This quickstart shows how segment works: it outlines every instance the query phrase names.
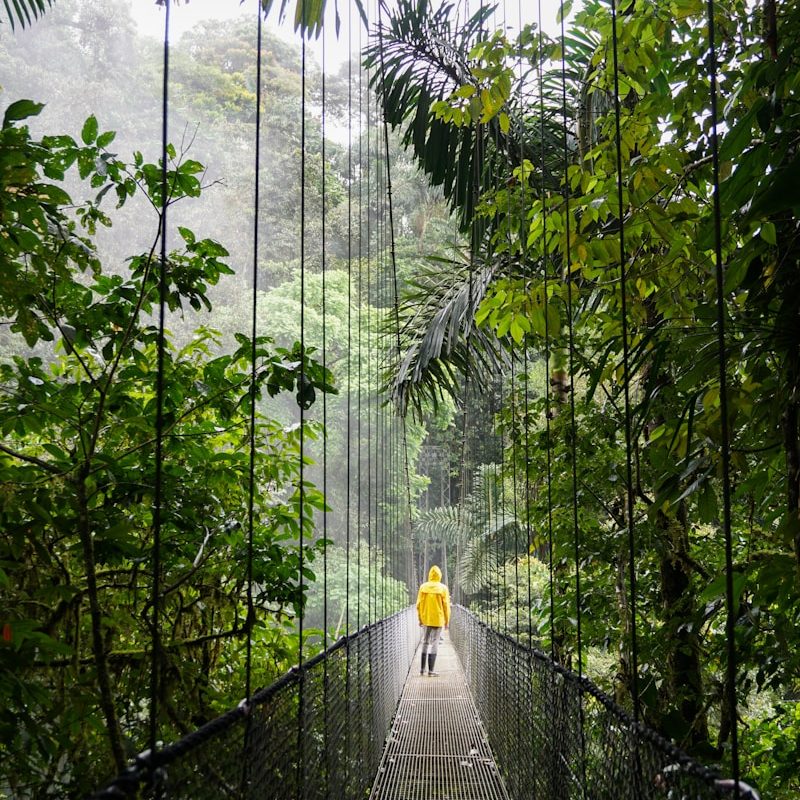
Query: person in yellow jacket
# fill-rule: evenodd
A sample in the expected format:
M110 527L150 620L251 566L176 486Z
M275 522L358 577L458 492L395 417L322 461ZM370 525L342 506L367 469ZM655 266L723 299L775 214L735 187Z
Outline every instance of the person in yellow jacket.
M419 588L416 606L419 622L424 628L420 674L425 675L427 656L427 665L428 675L433 676L437 675L434 669L442 627L447 628L449 624L450 614L450 598L447 586L441 582L442 573L438 566L434 565L429 570L428 581L424 582Z

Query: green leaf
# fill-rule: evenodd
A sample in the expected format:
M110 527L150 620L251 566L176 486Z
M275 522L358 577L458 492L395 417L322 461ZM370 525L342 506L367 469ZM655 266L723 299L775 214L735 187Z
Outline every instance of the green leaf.
M768 221L762 223L760 233L761 238L769 244L775 246L777 243L777 236L775 223Z
M701 602L706 603L726 597L727 593L727 576L723 573L712 580L700 594L699 599ZM732 574L733 592L734 602L735 608L734 613L738 615L739 601L746 585L747 579L743 573L734 571Z
M466 84L461 86L453 92L453 98L459 98L464 99L472 97L475 93L476 90L474 86L470 84Z
M97 139L96 144L99 148L105 148L115 139L116 135L116 131L107 131L99 135Z
M728 132L724 137L719 152L719 161L727 161L735 159L752 141L751 133L754 121L763 105L768 102L765 98L759 97L753 105L747 112Z
M84 144L89 145L93 143L97 139L98 131L98 122L94 115L92 115L86 119L81 132L81 137Z
M44 103L38 103L25 99L15 101L15 102L8 106L4 115L3 128L8 127L10 122L22 120L29 117L38 115L44 107Z
M44 202L48 202L54 205L68 205L72 202L70 197L64 190L57 186L48 184L35 185L36 192L39 199Z
M718 516L718 507L716 494L710 481L706 481L698 497L698 510L701 520L706 523L712 523Z
M748 216L752 218L764 217L800 207L800 155L796 155L789 164L768 175L754 198Z

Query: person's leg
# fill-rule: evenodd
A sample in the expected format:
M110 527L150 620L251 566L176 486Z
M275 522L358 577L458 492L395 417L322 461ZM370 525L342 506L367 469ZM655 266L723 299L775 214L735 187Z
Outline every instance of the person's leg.
M424 626L423 631L423 636L421 648L421 656L420 673L421 675L425 673L428 649L430 645L430 626Z
M438 647L441 631L441 627L430 627L430 638L427 651L428 659L428 675L437 675L434 671L434 667L438 651Z

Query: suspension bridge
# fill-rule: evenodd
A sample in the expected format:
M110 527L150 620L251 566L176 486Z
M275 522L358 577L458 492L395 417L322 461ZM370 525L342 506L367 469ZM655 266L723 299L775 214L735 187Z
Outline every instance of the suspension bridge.
M238 707L177 742L139 756L129 770L93 796L96 800L131 797L192 798L372 798L376 800L507 800L511 798L599 798L603 800L654 798L724 799L736 795L734 783L688 757L681 750L638 722L587 680L553 662L547 655L494 631L462 607L456 607L438 663L439 676L417 674L418 626L414 609L404 610L343 639ZM757 800L758 794L742 782L737 796Z
M240 705L177 741L144 751L126 771L93 795L94 800L129 797L178 798L218 798L428 800L604 800L759 798L755 790L697 762L639 720L636 686L635 607L632 594L634 709L625 709L581 674L578 492L573 497L578 618L578 667L575 673L550 653L538 651L531 625L522 637L518 609L515 635L495 630L461 605L456 606L436 676L417 673L418 625L413 607L368 623L304 661L267 688L249 691L249 668L253 655L248 648L248 693ZM372 175L380 256L369 270L369 232L364 290L381 298L394 322L382 345L402 363L402 323L398 312L388 123L375 127L376 173ZM367 439L366 476L358 469L358 528L363 495L366 520L377 521L381 475L397 474L407 448L405 426L381 410L375 393L365 393L366 431L359 422L357 436ZM465 384L460 491L463 497L491 462L504 464L506 448L521 448L518 436L512 443L468 409L488 388ZM434 181L460 185L465 220L474 213L493 139L496 152L512 146L500 138L507 127L496 123L488 139L463 145L458 163L437 166L420 157ZM401 16L386 28L381 1L376 5L377 27L368 49L377 114L398 125L389 96L407 80L394 58L387 67L383 35L414 36ZM366 534L390 554L399 546L398 530L411 523L398 514ZM491 13L482 6L457 35L484 35ZM452 491L440 453L426 469L430 479L439 467L439 503ZM407 558L409 590L429 560L428 551ZM370 324L358 320L357 347L371 347ZM629 451L627 516L633 537L633 496ZM382 600L375 595L367 600L366 619L380 617ZM466 307L475 310L474 284L479 280L470 267ZM529 526L515 550L531 553L534 547ZM521 358L511 350L510 370L527 369L527 350ZM509 504L497 496L487 518L498 517ZM407 405L402 370L398 365L399 406ZM622 268L622 332L626 333L625 272ZM621 141L619 93L616 89L616 138ZM551 609L553 533L542 551L551 559ZM571 285L566 297L568 323L573 321ZM166 129L168 85L165 60L164 124ZM626 262L623 226L619 238L621 264ZM503 409L492 401L487 409L492 417ZM631 441L626 384L626 435ZM569 374L574 374L571 326ZM443 539L440 553L446 569L448 558ZM614 26L614 79L618 80ZM305 208L305 181L301 182L301 205ZM303 442L301 437L301 487L303 480ZM619 220L625 216L619 191ZM468 446L470 428L478 441ZM301 345L304 302L301 295Z
M626 95L620 88L617 5L612 0L604 61L609 76L603 132L574 129L566 122L565 32L546 47L541 35L517 22L526 35L503 56L517 62L504 72L490 46L500 47L498 9L479 7L448 29L447 6L431 12L448 89L436 105L425 83L431 66L397 54L421 35L411 14L384 19L390 8L377 0L364 48L371 94L366 109L349 107L350 122L363 117L370 169L356 198L348 185L348 218L358 204L358 230L349 237L347 301L346 378L346 465L329 464L326 437L320 447L323 495L336 468L346 472L345 509L327 510L315 535L326 541L329 515L339 512L346 532L346 609L335 627L328 616L328 565L324 562L321 652L307 655L303 610L297 615L298 664L267 687L254 687L253 621L258 615L257 549L254 542L258 384L259 181L262 14L258 16L254 205L252 370L249 391L250 503L248 508L246 561L246 679L241 703L172 742L159 740L157 722L164 692L163 589L160 585L165 374L159 358L151 590L151 746L91 796L92 800L225 798L253 800L759 800L759 794L738 776L734 567L731 527L723 250L714 1L710 0L701 57L707 70L709 150L685 172L714 164L707 197L710 214L707 285L714 285L706 350L718 348L720 364L710 400L710 380L686 390L693 403L719 404L720 463L701 467L721 485L722 508L709 513L720 532L724 576L726 650L720 702L729 726L731 776L693 756L649 725L642 711L638 654L637 561L643 554L636 501L651 503L647 512L666 527L664 508L640 489L633 438L655 436L660 417L633 419L631 391L648 339L630 332L628 271L635 258L626 245L631 203L622 165L644 159L625 127ZM606 311L620 357L590 388L612 378L624 386L611 401L626 451L613 476L621 491L603 506L619 540L616 582L605 599L621 608L624 674L613 697L586 676L582 626L589 607L582 590L582 497L594 492L590 478L578 481L580 431L575 417L576 375L596 354L579 354L574 273L588 260L592 234L605 241L609 283L620 289L616 318ZM461 277L442 289L443 307L432 312L439 330L415 338L413 301L401 309L395 251L389 125L405 126L407 145L453 206L462 254L447 265ZM302 595L307 588L304 556L309 528L307 426L314 395L305 337L307 217L306 42L303 38L299 343L295 365L298 410L297 561L290 569ZM420 626L409 600L432 561L450 565L455 603L434 675L419 671ZM601 135L614 142L616 196L604 224L575 216L569 191L600 179L576 174L573 151L588 152ZM454 401L457 443L421 445L417 465L427 487L411 488L407 414L447 395ZM514 101L505 86L521 69L525 47L536 50L537 75L520 79L521 91L544 91L546 66L561 80L565 119L542 107L536 123L499 111ZM165 0L162 225L168 220L169 1ZM322 373L328 370L325 169L321 176ZM492 67L464 71L444 30L475 47L470 58L485 58ZM553 497L554 426L562 432L561 466L569 496ZM534 599L530 581L534 556L549 579L548 591ZM514 298L524 296L518 315L492 321L493 308ZM535 254L522 228L535 219L545 232ZM439 539L420 533L433 512L447 508L438 521ZM383 589L383 569L402 587L400 604ZM527 509L538 502L546 529L534 530ZM485 198L492 181L505 193L490 210ZM477 319L488 320L505 344L492 343ZM645 286L640 315L669 314L651 307ZM375 320L357 307L364 297L375 300ZM481 536L467 543L461 533L471 526L483 527ZM362 349L380 354L362 374ZM684 454L689 481L696 478L688 442ZM544 371L533 399L534 357ZM647 374L637 380L666 386L664 376ZM474 574L468 576L466 546L473 547ZM169 258L161 236L161 281ZM554 609L570 593L575 610ZM686 403L689 440L695 413ZM328 424L325 399L319 422ZM362 564L360 540L369 548Z

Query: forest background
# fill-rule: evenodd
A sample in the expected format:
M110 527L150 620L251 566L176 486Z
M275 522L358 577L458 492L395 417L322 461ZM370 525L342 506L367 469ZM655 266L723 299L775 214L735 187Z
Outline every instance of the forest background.
M705 761L727 763L732 721L726 713L723 547L720 543L719 387L713 359L708 98L697 55L702 49L704 4L683 0L638 8L623 28L626 231L637 255L633 286L633 378L625 380L614 270L618 238L608 10L593 2L577 15L564 48L524 30L515 43L498 37L481 47L482 23L456 41L469 81L441 80L423 106L418 88L383 104L389 120L416 135L390 140L398 276L403 294L403 357L423 366L410 377L379 344L393 301L382 202L363 179L384 174L376 102L366 73L347 61L325 77L327 139L322 137L322 75L309 66L304 132L299 48L268 33L265 43L259 307L259 343L258 620L250 619L243 597L241 509L246 506L249 310L240 300L251 292L255 55L252 23L203 24L172 45L170 115L176 195L169 226L176 278L170 296L171 471L166 474L171 551L165 567L165 611L171 626L165 673L163 734L179 735L239 701L247 635L257 642L256 681L265 685L297 660L297 615L305 608L307 646L321 646L324 598L330 638L403 606L419 571L432 557L441 560L460 599L501 629L557 650L574 667L576 594L570 579L572 462L579 470L584 670L626 706L632 701L623 389L633 394L641 694L647 722ZM25 219L26 235L5 237L1 349L3 390L2 661L3 791L13 796L80 796L141 748L148 663L148 555L153 391L153 249L159 222L160 44L137 33L125 2L60 2L25 32L4 30L0 67L4 80L4 231ZM800 741L798 706L798 330L796 221L798 13L789 4L731 2L722 32L725 135L722 158L731 345L736 635L744 775L774 798L796 795ZM386 459L380 479L369 469L378 451L352 442L373 425L396 425L373 398L382 382L415 414L406 426L417 561L376 549L374 532L408 513L403 458ZM470 174L437 173L441 153L429 132L483 143L491 157L477 204L457 186ZM405 3L385 30L395 82L419 83L403 54L405 19L435 42L456 20L427 21L417 4ZM299 405L312 402L298 382L300 360L316 391L303 431L311 458L303 475L328 491L299 490ZM305 341L317 351L300 353L300 228L305 232ZM492 388L458 408L457 388L466 374ZM563 53L570 92L563 106L559 85L530 79L540 67L552 81ZM572 367L580 445L572 452L568 402ZM328 481L327 461L351 464L346 481ZM383 505L363 512L354 490L366 487ZM575 326L577 363L564 343L570 315ZM555 132L566 114L570 133L566 156ZM528 265L567 262L542 280ZM457 332L431 349L437 323ZM554 617L549 616L549 565L555 566ZM306 184L301 198L299 165L304 135ZM324 262L328 313L319 315ZM352 521L363 545L346 547ZM572 207L564 212L564 167ZM522 57L533 72L518 80ZM482 275L480 297L467 289Z

